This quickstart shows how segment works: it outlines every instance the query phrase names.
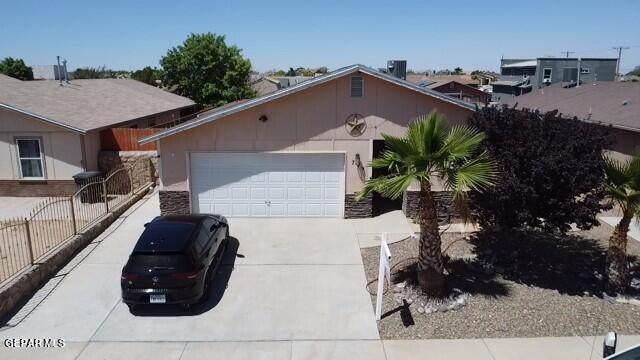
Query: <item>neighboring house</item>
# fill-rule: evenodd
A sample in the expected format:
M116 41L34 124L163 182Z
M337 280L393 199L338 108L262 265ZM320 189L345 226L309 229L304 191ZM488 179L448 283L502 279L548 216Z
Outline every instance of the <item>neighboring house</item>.
M492 102L507 103L514 97L522 95L545 86L557 83L570 83L600 81L615 81L617 58L539 58L535 59L501 59L501 68L500 79L493 83L493 91Z
M464 84L452 79L442 77L441 79L437 80L426 78L417 83L417 85L428 88L459 99L472 103L485 106L490 102L491 95L475 87Z
M564 87L560 84L555 84L512 99L507 105L512 106L517 104L518 108L536 109L544 112L556 110L567 116L576 117L584 121L599 124L607 128L610 133L616 138L611 150L628 156L640 149L640 83L634 82L591 82L575 87Z
M71 194L76 188L71 176L84 171L98 170L97 157L100 150L100 130L113 127L148 127L178 120L182 109L190 108L195 104L190 100L134 80L117 79L75 80L68 83L48 80L34 81L22 81L0 74L0 196L46 196Z
M365 165L384 150L383 133L401 136L405 134L408 124L418 116L437 110L447 118L449 125L464 124L475 109L474 105L361 65L352 65L267 95L211 110L192 120L140 140L141 144L158 141L160 155L160 206L162 214L191 213L220 213L227 216L244 217L366 217L373 215L377 200L372 196L356 202L355 195L373 172ZM434 191L443 189L434 184Z
M481 82L477 79L475 79L470 75L435 75L413 74L408 74L406 80L413 83L417 84L423 82L437 82L454 81L467 86L478 88Z
M286 88L308 80L313 78L312 77L298 76L264 76L256 78L252 81L251 86L256 92L258 96L266 95L280 89Z

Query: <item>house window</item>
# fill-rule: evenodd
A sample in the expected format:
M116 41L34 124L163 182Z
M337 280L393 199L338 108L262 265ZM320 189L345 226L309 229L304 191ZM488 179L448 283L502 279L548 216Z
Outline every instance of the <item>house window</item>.
M544 68L543 71L543 82L549 82L551 81L552 73L552 69L550 68Z
M23 138L19 139L16 139L16 143L18 151L19 163L22 178L27 179L40 179L44 178L44 173L43 160L41 146L41 142L39 138Z
M590 68L581 68L580 71L581 74L589 74L590 72Z
M362 97L363 95L363 77L361 76L352 76L351 78L350 91L351 97Z

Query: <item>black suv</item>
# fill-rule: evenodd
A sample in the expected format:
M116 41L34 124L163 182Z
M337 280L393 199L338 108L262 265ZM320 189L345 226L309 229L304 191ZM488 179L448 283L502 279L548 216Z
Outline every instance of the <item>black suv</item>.
M159 216L147 224L134 249L122 271L121 286L123 302L131 308L135 304L183 304L186 308L191 304L199 302L208 291L210 283L221 261L229 234L229 227L227 221L222 215L185 215Z

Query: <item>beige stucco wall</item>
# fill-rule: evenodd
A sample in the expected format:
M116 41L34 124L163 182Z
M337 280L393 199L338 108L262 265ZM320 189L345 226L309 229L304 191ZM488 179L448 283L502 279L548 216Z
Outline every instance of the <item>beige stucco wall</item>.
M84 150L85 167L87 171L94 171L98 170L98 153L100 152L101 148L100 138L99 131L92 131L83 136Z
M387 82L364 74L364 96L360 98L350 98L350 77L346 76L232 115L160 140L161 183L165 190L188 190L188 152L196 151L346 151L346 192L352 193L361 189L363 182L359 179L356 168L352 163L357 152L366 163L370 158L371 139L382 139L381 133L404 135L407 124L418 116L436 109L447 117L449 124L463 124L471 113L469 110ZM345 118L354 113L362 114L367 120L367 130L362 136L355 138L347 133L344 126ZM262 115L267 115L268 121L262 122L257 119Z
M52 180L70 180L71 176L83 170L82 164L81 135L59 127L51 125L25 115L5 109L0 109L0 180L17 180L21 178L18 162L18 157L15 142L16 137L39 137L45 157L44 165L46 178Z

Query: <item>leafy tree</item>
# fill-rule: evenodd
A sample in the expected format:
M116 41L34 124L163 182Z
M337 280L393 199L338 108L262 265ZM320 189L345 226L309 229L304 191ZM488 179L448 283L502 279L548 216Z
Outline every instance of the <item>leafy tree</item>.
M328 68L325 66L323 66L321 67L317 69L316 68L316 72L322 74L326 74L328 72Z
M602 167L603 163L602 151L609 143L609 138L600 127L574 119L563 118L557 111L542 113L536 111L507 108L484 107L470 118L470 124L483 131L486 135L483 147L496 162L500 180L493 187L482 193L472 193L472 203L477 213L479 222L485 227L495 225L505 228L533 227L551 231L568 231L572 222L584 230L598 224L596 216L605 207L601 202L604 196Z
M21 80L33 80L33 72L31 67L28 67L22 59L15 59L11 57L7 57L0 62L0 73Z
M135 71L131 73L131 78L138 81L154 86L159 86L158 82L161 77L161 70L147 66L142 69Z
M636 66L633 70L627 73L626 75L631 75L640 76L640 66Z
M107 69L105 65L101 67L93 68L94 67L77 68L73 73L73 79L97 79L120 78L129 78L130 74L128 71L120 70L115 71L110 69Z
M163 86L174 87L177 94L191 98L202 106L220 106L232 101L249 98L256 95L250 86L251 62L243 57L239 48L235 46L228 46L225 41L225 37L210 33L203 34L191 34L181 45L171 48L160 61L163 71Z
M463 69L459 67L456 67L453 72L454 75L463 75L464 73Z
M480 191L492 184L493 170L486 152L478 153L477 150L485 136L470 126L455 126L449 130L445 130L445 120L440 114L433 112L426 116L421 117L409 125L407 133L403 138L384 134L386 149L380 158L373 159L369 166L376 168L387 168L388 175L368 180L359 195L361 197L374 191L388 198L399 198L414 181L420 183L420 238L418 272L418 281L423 291L430 296L442 296L445 289L444 269L441 250L441 240L438 227L437 212L431 187L431 182L434 177L442 180L448 190L452 191L454 203L461 209L465 209L466 195L465 190L470 189Z
M294 70L291 66L287 72L286 72L285 76L297 76L296 70Z
M274 75L277 76L286 76L286 72L283 70L279 70L275 72Z
M622 218L615 228L610 238L607 256L607 289L613 293L623 293L628 287L630 282L626 251L627 245L627 235L630 223L634 216L640 219L640 150L628 161L622 161L606 156L604 164L606 197L619 206L622 212Z

